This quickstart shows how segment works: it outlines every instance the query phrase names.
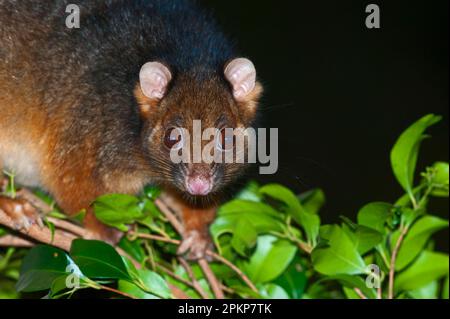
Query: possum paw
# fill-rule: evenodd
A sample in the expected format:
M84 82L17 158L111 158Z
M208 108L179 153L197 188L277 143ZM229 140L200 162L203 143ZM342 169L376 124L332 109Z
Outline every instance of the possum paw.
M13 226L15 230L24 230L28 231L32 225L38 225L39 227L43 227L43 222L41 217L37 209L24 199L16 198L11 198L4 196L0 196L0 210L10 218L13 222Z
M191 230L186 233L183 237L182 242L177 251L178 255L182 255L186 257L186 259L191 260L198 260L203 258L210 259L210 256L207 256L206 253L207 250L213 249L213 245L211 240L208 235L204 235L200 232L196 230Z

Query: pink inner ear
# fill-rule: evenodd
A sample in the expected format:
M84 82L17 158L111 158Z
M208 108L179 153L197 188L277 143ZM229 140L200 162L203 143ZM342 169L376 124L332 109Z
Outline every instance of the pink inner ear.
M140 83L141 89L144 95L151 99L156 100L161 100L164 96L166 92L168 84L170 83L172 77L170 71L167 67L162 64L158 62L148 62L142 66L140 73Z
M225 76L232 86L233 90L233 94L236 100L241 101L245 100L248 94L252 92L256 85L256 70L254 64L249 60L245 58L237 58L229 63L226 67L224 72Z

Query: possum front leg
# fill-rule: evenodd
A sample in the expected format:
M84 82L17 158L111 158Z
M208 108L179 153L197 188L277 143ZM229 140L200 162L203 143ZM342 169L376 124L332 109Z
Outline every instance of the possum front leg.
M162 198L177 214L180 218L183 226L182 239L181 245L179 247L177 253L184 256L189 260L196 260L206 258L206 251L214 248L214 246L209 231L209 227L216 217L217 206L201 207L196 207L190 205L174 194L163 193Z
M182 220L184 227L184 231L182 235L183 239L181 244L178 249L178 255L186 255L187 259L192 260L198 260L206 257L206 251L213 248L213 244L209 232L209 227L216 215L216 208L209 208L205 209L185 207L181 210Z

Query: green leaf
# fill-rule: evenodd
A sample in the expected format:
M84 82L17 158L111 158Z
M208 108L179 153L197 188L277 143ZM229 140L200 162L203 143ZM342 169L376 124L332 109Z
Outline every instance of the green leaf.
M345 295L346 298L350 300L360 300L361 298L356 292L354 289L349 288L345 286L343 286L343 291Z
M161 193L161 191L159 187L150 185L148 185L144 187L144 193L148 198L153 200L157 198L158 198Z
M413 196L412 192L414 175L421 141L424 139L423 134L427 128L435 124L441 120L441 117L431 114L422 118L407 129L400 137L397 141L391 152L391 165L395 176L400 184L406 192Z
M0 293L0 298L1 300L6 299L18 299L20 298L20 294L16 291L14 281L10 280L3 279L0 283L0 288L1 286Z
M363 259L358 252L356 245L340 227L336 225L329 225L321 227L320 236L328 242L325 246L320 244L312 251L312 261L315 270L325 275L352 274L363 274L366 270L366 266Z
M408 292L408 295L415 299L436 299L438 298L438 294L439 286L438 281L434 281L422 287Z
M152 271L144 269L137 269L135 275L132 281L128 283L123 280L119 281L119 290L130 294L136 297L144 299L154 299L163 298L168 299L172 297L170 289L167 284L165 280L158 274Z
M87 288L91 288L97 284L91 281L81 273L77 266L73 263L72 265L73 272L59 277L55 279L52 283L48 297L53 299L57 299L68 295L70 296L76 291ZM69 294L66 293L69 292Z
M288 267L279 277L275 279L274 283L281 287L289 294L291 298L296 299L301 299L306 287L307 279L306 270L301 258L297 254Z
M433 177L431 181L434 187L431 195L436 197L440 197L449 198L449 163L439 162L434 164L432 168L433 173Z
M55 279L52 283L50 288L49 297L52 298L58 298L58 295L62 293L64 291L68 289L67 286L66 282L67 278L68 275L64 275Z
M299 195L298 197L305 210L316 215L325 203L325 195L322 189L315 189Z
M140 278L145 286L147 291L156 295L162 298L168 299L172 297L171 291L165 280L161 276L155 272L148 270L143 269L139 269L138 271Z
M132 241L125 236L121 239L119 243L119 247L123 249L126 252L132 257L139 262L142 262L145 258L145 252L141 245L141 240L137 239L136 239Z
M284 228L284 224L280 218L280 213L275 210L270 206L262 203L244 200L233 200L220 208L218 212L218 216L210 228L210 230L215 242L218 244L219 241L219 237L227 233L233 234L239 222L243 219L251 225L255 231L259 234L273 232L283 232Z
M400 248L396 261L396 270L402 270L417 257L431 236L436 232L448 227L448 221L442 219L431 215L427 215L418 220L411 228L408 232ZM391 245L391 249L393 248L399 237L399 230L392 236Z
M352 230L352 229L344 224L343 229L353 242L359 253L359 254L363 255L381 243L383 239L383 235L379 232L373 229L363 226L357 224L356 229Z
M142 223L142 224L149 223L153 223L154 218L157 218L161 216L161 212L153 201L147 198L143 198L141 202L139 203L139 207L141 207L143 217L139 217L135 220Z
M68 273L66 270L68 266L72 262L65 252L59 249L50 246L38 245L30 250L24 258L21 267L19 280L16 285L16 290L23 292L32 292L50 289L52 283L55 279Z
M395 290L398 292L418 289L428 284L445 276L449 273L449 256L446 254L427 251L424 251L414 263L404 271L397 275L395 281Z
M263 297L259 292L257 293L255 292L247 286L237 285L230 285L230 288L239 296L244 299L263 299Z
M272 283L267 283L269 284L264 284L259 290L262 297L269 299L289 299L289 296L283 288L277 285Z
M236 199L259 202L261 201L261 195L259 192L259 186L256 182L252 181L245 186L245 188L240 191L235 197L235 199Z
M442 299L449 299L449 274L447 274L447 275L444 282L442 292Z
M294 257L297 250L296 246L292 245L289 241L278 239L275 236L268 235L258 237L256 250L248 262L243 263L242 268L254 283L264 283L274 279L284 272Z
M106 279L119 279L132 280L128 272L125 264L122 258L113 247L101 241L77 239L72 242L70 254L83 273L89 278Z
M274 209L270 206L265 204L251 201L241 200L233 200L220 207L218 214L221 216L227 216L232 215L230 216L238 215L242 213L249 214L258 214L274 218L280 220L280 213Z
M128 231L126 224L134 223L138 219L144 217L139 199L133 196L118 194L109 194L97 198L93 204L96 217L102 222L110 226L117 228L122 231Z
M377 294L375 289L368 288L364 279L358 276L348 275L337 275L333 276L327 277L319 281L319 282L330 281L337 281L345 288L350 288L352 291L354 288L358 288L367 298L371 299L375 299L377 298ZM361 299L358 295L355 299Z
M407 193L406 193L395 202L394 205L396 207L402 207L407 206L410 204L411 200L411 195ZM427 187L428 186L424 183L422 183L414 188L412 191L413 196L416 198L417 196L421 191Z
M357 216L358 224L360 225L371 228L383 234L385 233L385 224L388 218L392 213L393 206L388 203L379 202L375 202L365 205L358 213L358 218Z
M426 212L422 209L414 209L407 207L403 207L401 208L400 208L402 224L404 228L404 226L410 227L417 219L423 216Z
M234 230L232 239L231 244L235 251L239 253L241 256L245 257L248 249L254 247L256 243L258 234L251 222L244 218L239 219Z
M305 231L308 242L314 246L316 242L319 230L320 224L320 219L318 215L309 212L304 209L299 200L290 190L280 185L276 184L270 184L261 188L260 191L263 194L279 201L286 205L287 212Z
M161 299L156 296L152 294L146 292L139 288L134 284L131 282L124 280L119 280L118 283L118 290L126 293L136 298L141 299L151 300L154 299Z

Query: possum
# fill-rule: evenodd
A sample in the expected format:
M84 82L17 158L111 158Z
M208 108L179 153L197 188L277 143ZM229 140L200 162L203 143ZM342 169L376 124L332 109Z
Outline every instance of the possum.
M194 1L182 0L68 0L19 0L0 0L0 171L12 172L21 185L40 188L52 195L60 208L70 217L86 209L85 226L98 238L111 242L118 241L117 232L97 220L91 205L98 196L111 193L137 194L148 184L161 186L177 210L184 227L179 252L191 259L203 258L211 243L208 231L224 189L242 175L248 165L232 163L173 163L168 153L178 140L171 134L174 127L191 129L195 120L201 120L204 127L224 128L251 127L257 114L262 85L258 81L254 64L238 52L233 42L224 35L209 11L202 8ZM0 210L16 221L18 228L30 226L38 218L22 200L0 195ZM80 10L80 28L69 28L66 24L68 4L76 4Z

